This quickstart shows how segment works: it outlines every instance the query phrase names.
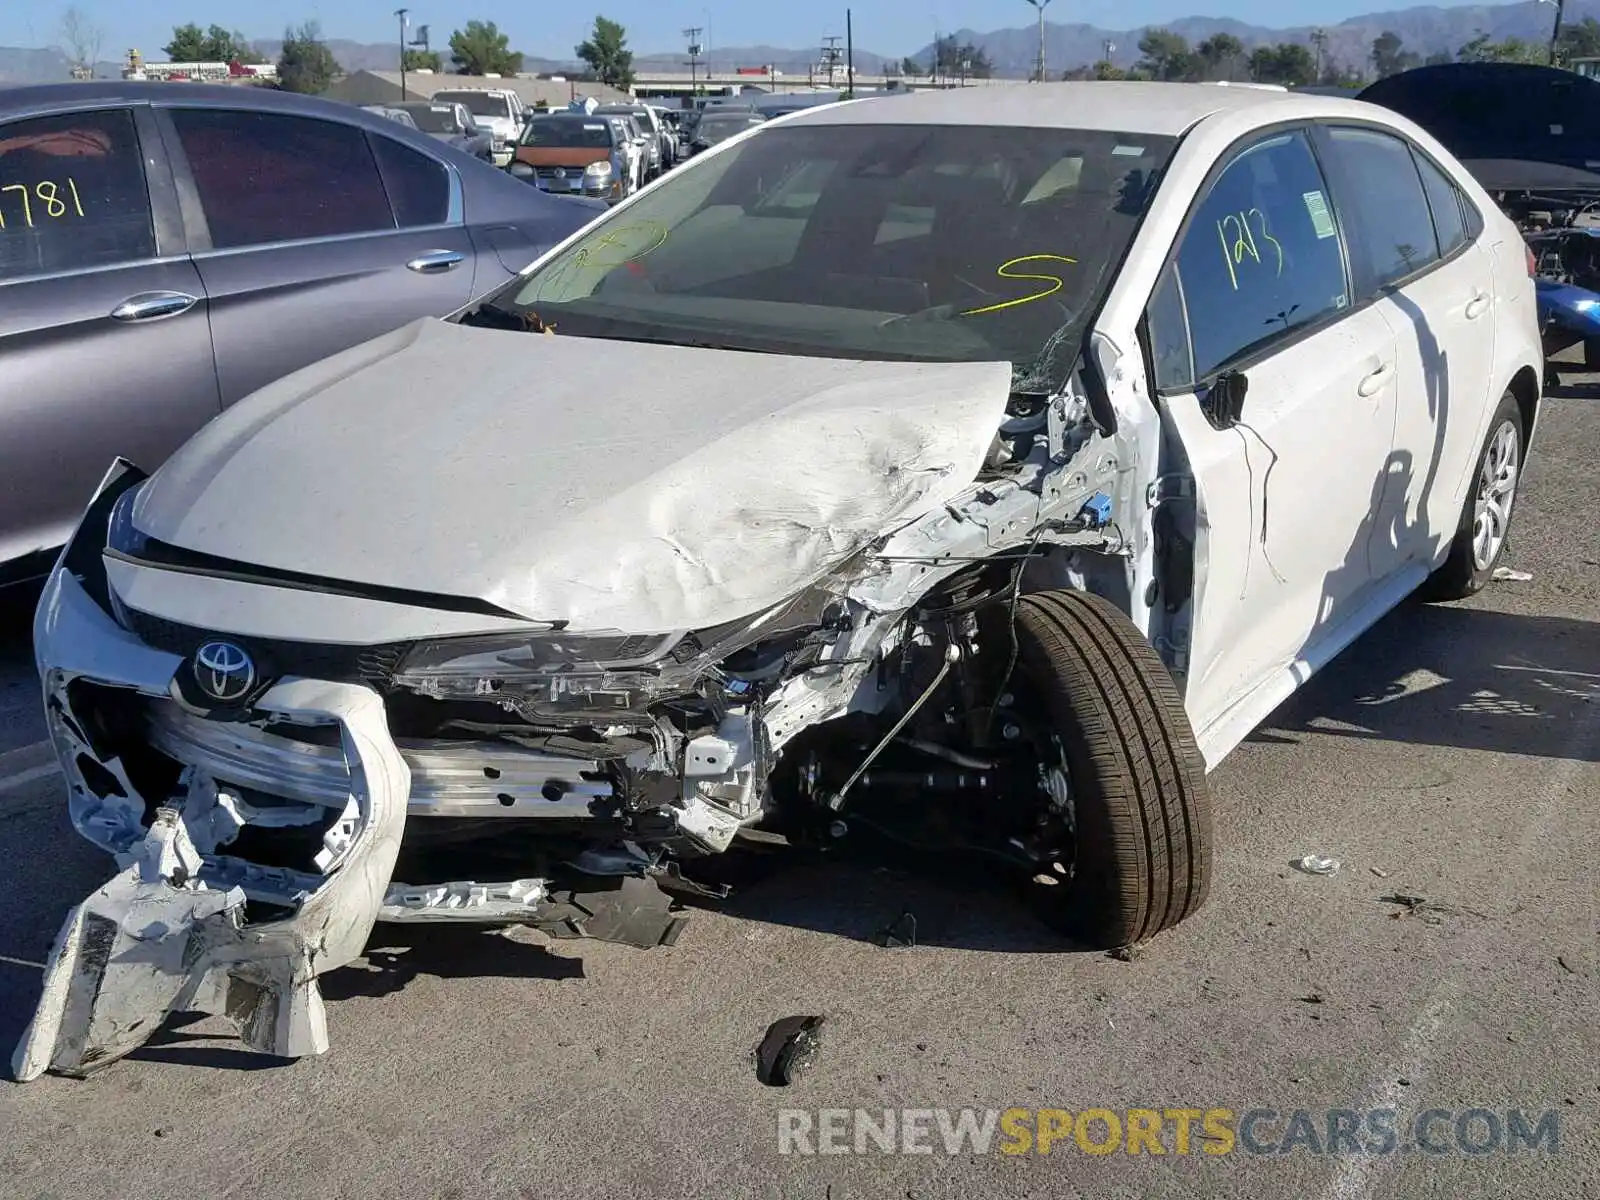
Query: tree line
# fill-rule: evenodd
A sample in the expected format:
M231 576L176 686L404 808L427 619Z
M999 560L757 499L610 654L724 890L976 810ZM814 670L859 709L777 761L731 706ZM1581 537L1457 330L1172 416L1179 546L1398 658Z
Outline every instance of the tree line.
M1129 69L1104 60L1063 73L1066 79L1137 79L1171 81L1244 81L1294 86L1322 85L1355 87L1368 78L1384 78L1422 65L1489 61L1545 63L1551 60L1551 46L1510 37L1498 42L1481 32L1452 54L1440 52L1425 56L1407 48L1399 34L1386 30L1372 41L1366 63L1341 63L1328 56L1326 34L1313 31L1307 43L1280 43L1246 48L1238 38L1225 33L1213 35L1192 46L1185 37L1165 28L1150 28L1139 39L1140 59ZM1554 48L1554 63L1563 66L1578 58L1600 57L1600 21L1587 17L1563 28Z
M313 20L285 30L279 55L277 87L287 92L320 93L344 72ZM524 54L511 49L508 36L491 21L470 20L450 35L447 54L454 73L478 76L491 75L514 76L522 71ZM169 61L261 64L267 61L240 32L215 24L203 28L194 22L174 27L171 40L162 48ZM626 43L626 31L622 24L597 16L590 37L575 47L576 56L588 66L583 78L626 90L634 82L633 55ZM445 73L445 52L407 46L399 58L405 70Z

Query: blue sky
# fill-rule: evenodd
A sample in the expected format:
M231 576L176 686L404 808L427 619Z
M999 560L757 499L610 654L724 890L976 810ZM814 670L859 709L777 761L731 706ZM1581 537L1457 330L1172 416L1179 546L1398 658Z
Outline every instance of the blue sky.
M793 47L820 45L823 35L845 33L845 0L829 5L687 0L596 0L595 7L572 3L478 0L407 0L414 24L429 23L438 46L452 29L472 18L495 20L510 35L513 48L545 57L568 58L598 12L626 25L631 47L642 52L673 50L682 43L680 30L691 25L709 26L712 46L762 43ZM325 36L375 42L397 36L396 0L77 0L77 5L105 34L103 57L115 60L130 46L156 57L174 25L188 21L237 27L250 37L279 37L285 26L311 17L321 22ZM1188 0L1052 0L1048 18L1126 29L1201 12L1270 26L1332 22L1367 12L1407 7L1405 0ZM1037 19L1025 0L853 0L856 45L887 54L908 53L930 42L936 27L947 31L963 27L983 30L1030 25ZM0 45L35 46L58 43L62 5L19 2L0 4ZM1447 7L1464 0L1432 0Z

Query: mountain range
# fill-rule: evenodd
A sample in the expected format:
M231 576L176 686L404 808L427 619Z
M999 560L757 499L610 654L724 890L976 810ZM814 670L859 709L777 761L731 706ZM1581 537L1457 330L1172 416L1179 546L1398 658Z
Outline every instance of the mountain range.
M1317 28L1325 33L1326 61L1358 70L1367 64L1373 39L1388 30L1400 36L1406 48L1422 55L1452 53L1482 32L1497 41L1512 37L1540 44L1550 36L1553 8L1539 0L1524 0L1520 3L1453 7L1422 6L1355 17L1338 23L1269 28L1221 18L1191 17L1167 23L1165 27L1195 43L1222 32L1237 38L1247 47L1280 42L1308 43ZM1097 61L1111 45L1110 60L1125 67L1139 59L1138 42L1145 28L1113 30L1085 24L1046 23L1046 60L1051 73ZM999 76L1025 77L1033 70L1039 44L1036 24L984 32L961 28L944 35L983 50ZM719 70L770 65L789 75L804 74L820 57L820 50L758 46L714 47L708 61ZM22 83L66 79L69 58L58 48L30 49L0 47L0 82ZM392 43L372 44L329 38L328 45L345 70L393 69L397 51ZM635 70L683 70L687 60L682 52L636 53ZM898 64L901 56L856 49L855 66L861 73L877 74L885 64ZM555 73L577 69L576 62L527 56L523 68L530 73ZM1591 15L1600 19L1600 0L1567 0L1565 19L1571 24ZM266 59L276 59L281 43L264 38L252 44ZM910 56L925 64L933 56L931 42L912 51ZM96 73L115 78L121 64L99 63Z

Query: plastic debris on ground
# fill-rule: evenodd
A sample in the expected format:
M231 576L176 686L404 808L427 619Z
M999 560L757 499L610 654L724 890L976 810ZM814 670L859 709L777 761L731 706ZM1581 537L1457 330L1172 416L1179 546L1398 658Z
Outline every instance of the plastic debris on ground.
M1500 566L1495 568L1492 574L1492 580L1498 582L1531 582L1534 576L1529 572L1516 569L1506 566Z
M1342 868L1342 863L1336 858L1315 854L1307 854L1291 863L1294 869L1306 874L1321 876L1330 876L1338 874Z
M755 1053L757 1080L769 1086L781 1087L788 1086L813 1065L819 1055L821 1046L820 1029L826 1019L820 1015L795 1015L772 1022Z

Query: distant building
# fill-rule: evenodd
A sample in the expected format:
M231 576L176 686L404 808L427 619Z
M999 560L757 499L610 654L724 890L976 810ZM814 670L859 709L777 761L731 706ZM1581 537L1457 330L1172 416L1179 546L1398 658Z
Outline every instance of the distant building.
M128 80L150 80L170 82L255 82L276 80L278 68L273 64L243 64L236 60L231 62L146 62L138 49L130 49L127 54L121 76Z
M628 94L603 84L564 79L541 79L523 76L472 76L424 71L406 71L404 99L425 99L442 90L509 90L517 93L527 107L564 108L576 98L591 97L603 104L629 99ZM401 76L398 71L361 70L353 72L334 82L324 94L329 98L359 105L392 104L402 100Z

